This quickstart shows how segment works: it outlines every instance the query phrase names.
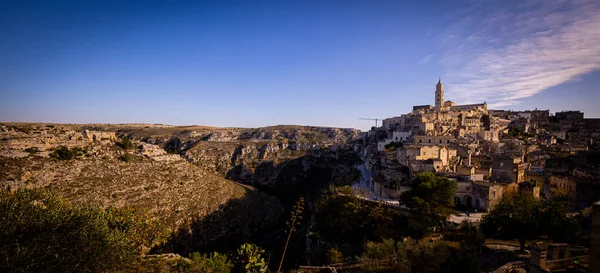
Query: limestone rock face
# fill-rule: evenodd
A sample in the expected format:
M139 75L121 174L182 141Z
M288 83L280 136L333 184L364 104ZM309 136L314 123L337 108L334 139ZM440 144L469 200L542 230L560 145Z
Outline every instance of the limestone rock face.
M116 145L114 132L98 133L91 130L87 132L78 126L63 128L36 126L32 131L41 131L46 133L36 133L5 129L0 132L0 189L13 191L22 188L48 187L57 191L72 202L95 202L103 206L130 207L140 208L167 225L174 231L188 228L202 219L203 233L200 243L213 241L223 236L234 234L248 235L273 223L283 211L282 205L277 199L254 188L225 179L222 175L207 171L187 162L178 154L169 154L159 146L140 142L133 140L132 147L125 149ZM49 157L50 150L60 146L77 147L83 152L69 160L54 159ZM130 155L127 161L121 158L126 154Z

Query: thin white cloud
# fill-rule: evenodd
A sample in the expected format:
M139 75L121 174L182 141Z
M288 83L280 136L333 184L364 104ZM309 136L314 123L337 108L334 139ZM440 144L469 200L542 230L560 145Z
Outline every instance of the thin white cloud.
M429 62L434 55L435 54L430 54L426 56L417 62L420 64L425 64Z
M500 7L496 1L477 1L467 10L468 14L457 19L442 39L442 44L448 49L441 62L449 71L445 76L449 95L457 101L466 103L487 101L490 107L502 107L518 104L520 100L539 93L549 88L575 79L584 74L600 69L600 0L558 0L554 1L536 0L526 0L513 3L503 1Z

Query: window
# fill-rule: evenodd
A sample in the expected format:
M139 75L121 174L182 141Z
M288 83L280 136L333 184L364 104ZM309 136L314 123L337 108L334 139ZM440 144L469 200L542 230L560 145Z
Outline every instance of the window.
M442 142L441 138L439 141L440 145Z
M428 143L431 143L431 139L430 140L429 138Z
M422 143L422 140L419 140L419 143Z
M449 143L449 141L448 139L446 143Z

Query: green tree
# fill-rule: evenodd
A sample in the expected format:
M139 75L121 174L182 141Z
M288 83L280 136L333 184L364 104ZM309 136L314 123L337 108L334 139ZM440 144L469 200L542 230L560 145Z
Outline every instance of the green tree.
M13 193L0 192L0 272L101 272L118 268L135 257L135 249L131 245L126 234L110 227L106 214L101 207L86 205L72 205L65 201L57 194L48 190L38 189L34 190L19 190Z
M480 226L482 230L487 236L511 239L518 239L520 244L520 250L523 251L527 240L542 234L542 231L540 226L541 206L540 202L530 193L519 193L517 194L505 195L498 204L496 204L490 212L482 218Z
M430 172L424 172L416 175L411 182L411 189L402 194L401 199L408 207L416 209L417 212L424 215L429 215L435 218L438 216L446 217L456 212L452 208L454 204L454 198L456 191L457 183L446 178L437 176Z
M565 202L560 202L554 201L547 205L546 205L541 215L540 222L544 232L555 242L574 243L580 235L580 224L577 218L570 218L566 216L567 211Z

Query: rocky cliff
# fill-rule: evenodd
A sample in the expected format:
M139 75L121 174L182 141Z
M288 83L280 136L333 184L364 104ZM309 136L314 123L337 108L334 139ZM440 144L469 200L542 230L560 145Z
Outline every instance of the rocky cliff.
M354 152L358 147L353 141L359 136L360 131L352 129L299 126L273 126L255 129L190 127L181 127L179 131L171 129L164 131L149 128L127 129L119 130L117 134L126 135L132 138L162 146L165 150L179 154L189 162L208 172L214 173L234 181L253 186L276 196L285 202L292 201L305 193L312 193L331 182L338 185L348 184L355 180L358 174L354 166L359 160Z
M352 142L359 134L357 130L333 128L292 126L279 126L251 129L236 128L186 127L135 124L119 125L102 125L26 124L12 123L0 125L0 187L10 190L26 187L49 187L57 190L72 202L87 201L97 202L105 206L130 206L143 209L170 227L174 233L171 240L156 251L185 253L209 245L224 245L228 242L236 243L278 225L285 206L292 204L300 196L312 196L329 184L349 184L357 178L355 166L358 161ZM69 160L61 160L61 149L71 154ZM125 137L132 140L125 143Z
M176 154L169 154L158 146L134 141L125 145L117 139L114 132L86 130L78 126L17 124L0 126L0 187L9 190L24 188L48 187L56 190L72 202L89 201L106 206L127 206L141 209L173 230L179 238L184 232L190 236L191 230L201 228L202 237L194 236L196 244L209 243L223 237L234 235L243 238L269 226L278 220L283 208L277 199L254 188L226 179L222 176L190 164ZM181 247L172 241L167 249ZM69 156L58 153L62 148Z

